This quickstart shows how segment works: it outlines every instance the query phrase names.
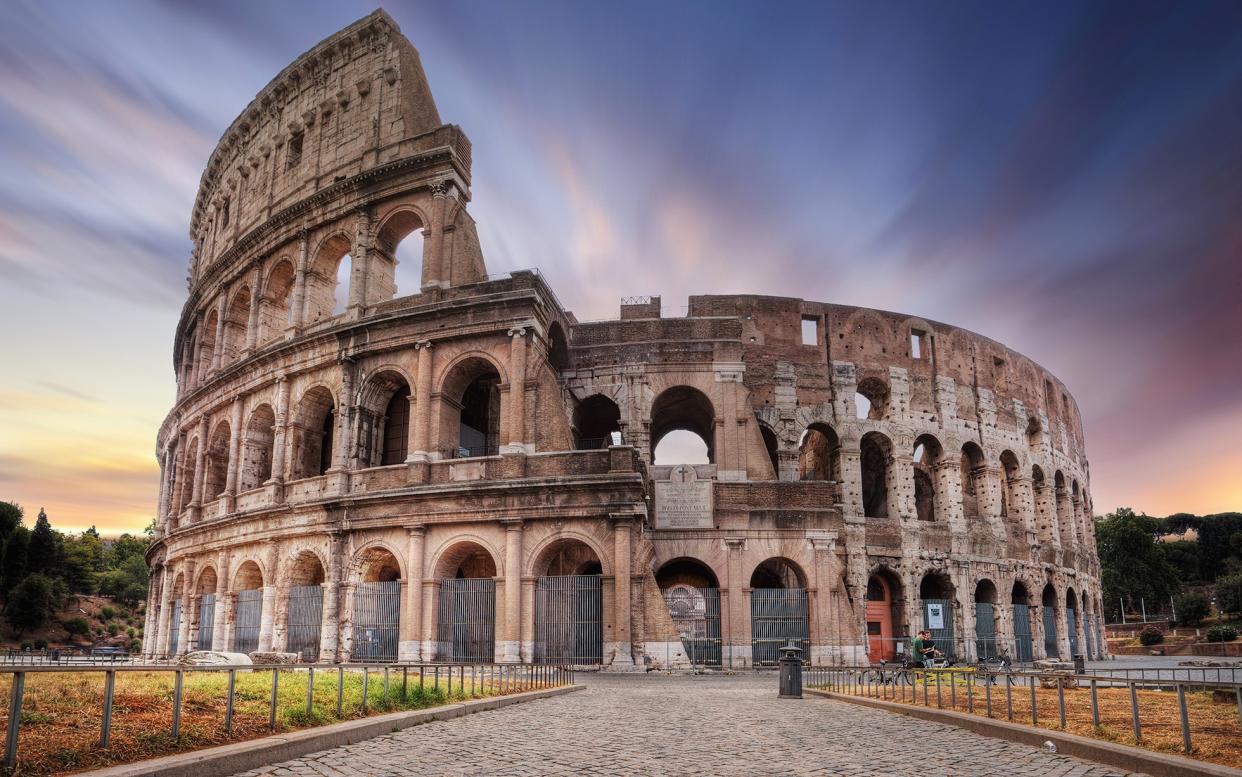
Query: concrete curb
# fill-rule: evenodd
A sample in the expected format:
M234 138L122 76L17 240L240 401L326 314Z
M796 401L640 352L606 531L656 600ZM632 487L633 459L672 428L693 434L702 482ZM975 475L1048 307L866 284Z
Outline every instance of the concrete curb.
M1242 777L1242 770L1207 762L1094 739L1078 735L987 718L971 714L839 694L816 689L806 689L804 693L892 712L938 723L954 725L981 735L1038 747L1046 741L1055 743L1059 754L1073 756L1134 772L1140 772L1159 777Z
M358 742L428 722L446 720L523 702L552 697L585 689L581 684L456 703L423 710L396 712L208 748L80 773L75 777L221 777L296 758L310 753Z

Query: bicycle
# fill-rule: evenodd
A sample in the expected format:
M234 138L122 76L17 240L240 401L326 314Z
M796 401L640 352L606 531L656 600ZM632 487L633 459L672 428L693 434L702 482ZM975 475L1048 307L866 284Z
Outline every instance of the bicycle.
M1013 672L1012 662L1008 656L1002 655L980 659L975 665L977 678L979 683L985 685L996 685L1001 683L1000 677Z

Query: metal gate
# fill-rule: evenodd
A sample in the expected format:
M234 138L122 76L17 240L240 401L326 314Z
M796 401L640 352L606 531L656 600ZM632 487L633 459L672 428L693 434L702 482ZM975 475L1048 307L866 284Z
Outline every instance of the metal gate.
M440 585L436 660L454 662L493 662L495 658L495 580L491 578L444 579Z
M168 653L173 656L178 652L181 617L182 601L179 599L172 603L172 609L170 619L170 632Z
M262 607L262 599L263 593L261 589L241 590L237 595L232 648L234 652L249 653L258 650Z
M312 662L318 660L321 634L323 590L322 585L291 586L287 596L287 651L299 653L303 661Z
M363 662L385 662L396 661L400 611L400 581L358 583L355 590L353 607L351 660Z
M535 594L535 663L588 665L602 663L602 581L598 575L575 575L542 577L536 579Z
M1056 631L1055 612L1053 607L1044 605L1043 610L1044 642L1046 656L1049 658L1059 658L1059 651Z
M953 601L948 599L922 599L922 604L924 623L924 628L930 631L935 648L942 652L946 657L957 658L955 643Z
M1016 662L1031 662L1033 658L1033 643L1031 629L1030 610L1029 605L1021 604L1013 604L1013 615Z
M976 620L975 624L976 636L976 657L980 660L998 657L999 652L997 646L995 626L995 615L994 604L987 602L976 602Z
M682 584L678 584L664 590L663 595L689 660L693 665L720 666L722 657L720 631L720 605L719 588L698 588Z
M201 597L199 611L199 621L197 643L196 650L212 650L212 644L214 632L214 616L216 600L216 594L206 594Z
M1070 654L1069 659L1078 655L1077 615L1074 608L1066 608L1068 636Z
M755 588L751 592L752 662L755 666L778 664L779 659L779 649L791 642L801 648L803 661L809 661L809 629L807 595L805 589L768 589Z

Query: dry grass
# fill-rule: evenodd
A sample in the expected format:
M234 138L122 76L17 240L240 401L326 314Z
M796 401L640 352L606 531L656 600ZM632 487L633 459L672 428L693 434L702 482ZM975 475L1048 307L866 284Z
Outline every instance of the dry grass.
M1137 691L1141 730L1140 747L1235 767L1242 767L1242 725L1236 700L1217 702L1210 691L1186 692L1186 698L1193 748L1190 754L1184 752L1177 693L1172 691ZM1127 745L1136 745L1132 729L1130 695L1126 688L1097 688L1100 726L1093 725L1090 687L1085 684L1081 687L1064 689L1066 732ZM987 714L986 689L974 684L969 693L964 678L952 683L942 674L939 707L983 716ZM924 704L924 685L914 687L894 685L833 689L848 695L865 695L899 703ZM1036 687L1036 716L1038 727L1061 730L1057 690ZM1024 683L1011 687L1013 722L1031 724L1031 689ZM1009 720L1006 689L1003 683L991 688L992 719ZM934 676L926 686L928 707L939 705Z
M268 735L272 674L271 670L237 671L232 737L224 732L228 672L197 672L184 674L180 741L173 742L171 730L175 675L170 672L118 672L116 678L110 748L99 748L104 690L104 673L28 673L26 679L18 748L18 775L60 775ZM420 688L418 672L411 671L403 696L401 671L391 672L388 697L384 697L383 672L370 672L367 694L367 713L362 710L363 673L351 670L344 673L342 717L336 718L338 675L335 670L315 672L313 716L306 713L307 672L287 670L280 672L275 731L286 731L392 711L425 708L461 700L501 694L500 688L478 682L472 691L468 673L464 693L454 677L451 696L444 676L437 688L430 672ZM0 732L7 726L11 674L0 675L0 690L6 702L0 712Z

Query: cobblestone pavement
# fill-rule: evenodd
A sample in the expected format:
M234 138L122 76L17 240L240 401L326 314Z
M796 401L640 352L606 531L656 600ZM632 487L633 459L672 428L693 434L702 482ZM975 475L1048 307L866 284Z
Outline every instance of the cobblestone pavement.
M981 736L953 727L811 696L801 701L776 699L776 676L580 676L588 690L416 727L244 773L244 777L438 775L916 775L920 777L1027 775L1094 777L1125 774L1113 768Z

